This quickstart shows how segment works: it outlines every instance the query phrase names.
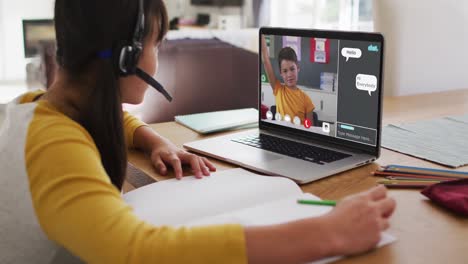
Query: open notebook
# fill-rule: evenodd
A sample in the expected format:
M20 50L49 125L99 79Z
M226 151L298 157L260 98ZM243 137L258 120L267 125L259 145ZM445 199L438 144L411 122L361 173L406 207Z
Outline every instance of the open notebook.
M296 183L286 178L281 177L263 176L239 168L217 172L201 180L193 177L186 177L179 181L174 179L154 183L140 188L123 195L124 200L133 207L136 214L142 219L155 225L188 226L229 223L237 223L247 226L255 226L282 223L298 219L323 215L333 209L327 206L318 206L297 204L297 199L301 198L312 199L320 199L313 195L303 193ZM388 234L383 233L379 246L387 245L396 239ZM341 257L326 258L316 263L326 263L336 260Z

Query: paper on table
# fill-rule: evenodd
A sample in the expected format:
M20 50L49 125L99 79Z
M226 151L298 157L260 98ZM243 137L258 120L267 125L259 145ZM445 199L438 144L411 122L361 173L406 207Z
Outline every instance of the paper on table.
M382 143L383 147L435 162L452 167L458 167L468 164L468 142L465 137L468 133L468 116L460 117L448 117L444 118L418 122L409 124L395 125L389 125L383 128Z
M317 197L310 194L303 194L300 196L293 196L289 197L253 207L227 213L213 217L210 217L201 219L187 223L186 226L200 226L214 224L237 223L246 226L257 226L284 223L295 220L303 219L311 217L317 217L326 213L332 210L332 207L328 206L318 206L297 204L297 199L308 199L321 200ZM377 246L379 248L397 241L395 237L386 233L382 233L381 239ZM335 256L312 262L314 264L324 264L336 261L345 257L346 256Z
M330 211L334 207L326 206L315 206L299 204L297 202L298 199L309 199L320 200L318 197L311 194L297 194L284 198L270 201L260 204L234 211L229 212L212 217L202 218L184 224L191 226L197 226L211 224L236 223L241 224L244 226L255 226L275 224L285 223L290 221L312 217L320 216Z
M450 116L446 118L448 119L459 122L463 123L468 124L468 115L464 115L466 116Z
M384 247L382 246L388 245L396 241L397 239L393 236L387 233L382 233L381 239L377 246L377 248ZM324 264L334 262L339 260L345 258L345 256L334 256L336 257L332 257L326 258L316 261L309 263L310 264Z
M181 225L199 219L214 216L268 202L275 198L287 197L302 194L301 189L291 180L280 177L262 176L240 168L236 169L225 170L214 173L210 176L200 180L193 177L186 177L179 181L175 179L163 181L145 186L123 195L124 200L132 206L136 214L144 220L156 225Z

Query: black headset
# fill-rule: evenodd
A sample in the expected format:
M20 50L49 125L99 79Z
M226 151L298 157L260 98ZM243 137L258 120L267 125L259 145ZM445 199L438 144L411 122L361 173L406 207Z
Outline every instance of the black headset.
M120 50L117 64L118 68L119 75L122 76L136 75L137 76L165 96L166 99L171 102L173 97L164 89L162 85L158 82L151 76L139 68L137 65L143 49L143 42L145 22L144 7L143 0L138 0L139 5L138 9L138 13L135 30L132 41L126 45L120 48Z

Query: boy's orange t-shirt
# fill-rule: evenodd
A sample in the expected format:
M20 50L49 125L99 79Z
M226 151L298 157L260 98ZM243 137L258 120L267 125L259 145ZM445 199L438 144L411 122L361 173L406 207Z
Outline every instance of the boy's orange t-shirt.
M300 89L293 89L289 88L285 85L281 84L281 82L277 81L273 90L276 100L277 111L281 114L283 118L286 114L290 116L292 121L296 115L298 117L301 119L301 124L303 124L307 113L314 111L315 107L310 98L305 92Z

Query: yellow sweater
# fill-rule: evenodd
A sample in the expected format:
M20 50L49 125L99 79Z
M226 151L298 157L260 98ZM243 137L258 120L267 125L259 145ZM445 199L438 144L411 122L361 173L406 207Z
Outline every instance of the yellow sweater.
M142 221L135 216L131 208L122 199L119 191L111 183L101 162L98 150L88 132L80 125L61 113L46 101L31 102L42 91L25 94L16 104L29 104L31 107L10 109L10 113L16 111L33 111L28 122L24 146L17 146L24 149L24 164L18 164L21 168L11 168L8 177L16 177L24 170L28 180L32 207L42 230L49 239L66 248L72 253L88 263L243 263L247 261L243 228L238 225L227 225L192 228L174 228L167 226L156 227ZM133 147L133 131L145 124L125 112L124 119L125 133L128 146ZM23 253L28 252L28 248L20 248ZM12 121L8 129L15 129ZM4 154L0 159L9 159ZM25 120L15 120L20 123Z
M275 96L277 111L281 114L283 119L288 114L292 121L296 116L300 118L302 125L307 114L314 110L315 107L310 98L305 92L298 88L294 89L289 88L285 85L280 83L280 81L277 81L274 88L273 92Z

